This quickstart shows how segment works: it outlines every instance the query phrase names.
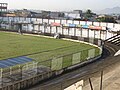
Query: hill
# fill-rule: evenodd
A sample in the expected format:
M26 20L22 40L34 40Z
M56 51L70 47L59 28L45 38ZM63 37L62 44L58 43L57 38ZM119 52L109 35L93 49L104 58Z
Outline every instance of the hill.
M120 14L120 7L114 7L112 8L107 8L97 12L100 14Z

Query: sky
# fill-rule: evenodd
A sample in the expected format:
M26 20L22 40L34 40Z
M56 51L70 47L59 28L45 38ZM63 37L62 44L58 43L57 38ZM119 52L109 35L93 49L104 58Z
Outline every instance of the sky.
M89 9L97 11L95 10L101 10L107 8L111 8L115 7L120 6L120 0L0 0L2 4L3 3L8 3L8 9L33 9L42 10L46 10L61 11L66 11L77 10L75 9L80 10L85 10Z

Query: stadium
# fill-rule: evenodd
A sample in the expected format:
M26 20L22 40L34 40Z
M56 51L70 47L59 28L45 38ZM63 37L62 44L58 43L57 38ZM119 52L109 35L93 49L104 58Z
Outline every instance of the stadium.
M119 49L120 44L119 37L120 37L119 32L120 25L118 24L110 23L94 22L86 21L66 20L46 19L38 18L34 18L12 17L0 17L1 19L0 40L0 44L1 44L0 48L1 52L0 53L0 65L1 86L1 90L15 90L28 88L32 85L35 85L42 81L44 81L71 71L77 69L81 67L84 67L90 63L96 62L102 58L106 58L108 54L109 55L116 54L116 53ZM105 47L109 48L109 53L104 52ZM62 90L61 88L53 89L53 88L49 90ZM64 87L64 88L68 86L69 85L65 86ZM115 56L119 56L118 54ZM91 72L91 74L93 70L95 72L93 69ZM44 89L42 90L46 90L48 89ZM106 29L109 28L109 30ZM115 57L118 58L120 57ZM103 67L104 69L104 64Z

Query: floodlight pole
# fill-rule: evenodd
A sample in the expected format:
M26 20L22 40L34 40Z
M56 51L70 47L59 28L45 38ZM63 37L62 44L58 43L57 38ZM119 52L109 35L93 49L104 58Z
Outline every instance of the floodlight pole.
M103 71L101 71L101 79L100 86L100 90L102 90L103 80Z
M1 74L0 78L2 78L2 73L3 71L1 67L0 72L1 70Z
M21 78L22 81L22 70L23 66L20 66Z
M37 69L37 73L38 75L39 64L38 66L39 63L37 61L37 66L36 71Z
M10 66L10 76L12 73L12 68Z
M3 85L3 69L1 67L0 72L1 70L1 77L0 75L1 81L1 88Z
M38 69L37 71L38 66L38 62L35 62L35 63L36 75L37 73Z
M91 89L92 90L93 90L93 86L90 78L89 77L89 81Z

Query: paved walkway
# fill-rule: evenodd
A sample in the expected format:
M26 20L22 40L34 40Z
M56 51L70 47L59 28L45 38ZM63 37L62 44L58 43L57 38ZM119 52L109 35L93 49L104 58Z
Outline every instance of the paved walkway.
M104 70L103 83L103 90L120 90L120 62L118 62L114 64L109 66L109 67ZM95 74L94 75L91 79L93 85L93 89L96 90L100 90L100 72ZM84 85L85 85L83 89L84 90L91 90L90 87L88 79L86 81L85 79ZM120 56L119 59L120 61Z

